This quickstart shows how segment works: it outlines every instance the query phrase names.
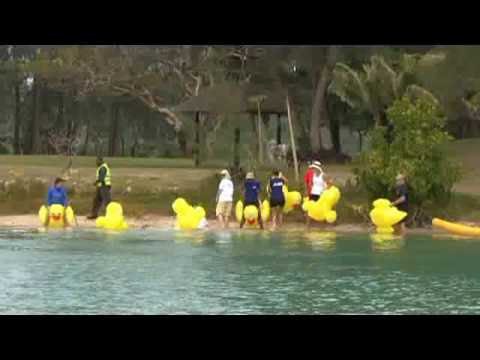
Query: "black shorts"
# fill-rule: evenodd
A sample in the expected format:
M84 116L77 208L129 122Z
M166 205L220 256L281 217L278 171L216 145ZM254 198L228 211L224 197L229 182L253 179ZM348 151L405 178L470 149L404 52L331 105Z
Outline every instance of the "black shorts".
M310 201L318 201L320 199L320 195L310 195L309 198Z
M279 207L283 208L285 205L285 199L270 199L270 207L272 208Z
M246 208L248 206L255 206L258 210L259 208L259 204L258 202L256 203L246 203L244 204L244 208Z

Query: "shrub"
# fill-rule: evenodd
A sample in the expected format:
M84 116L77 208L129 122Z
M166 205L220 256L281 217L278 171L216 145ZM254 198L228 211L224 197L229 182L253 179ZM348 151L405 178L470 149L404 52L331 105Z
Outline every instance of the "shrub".
M396 175L402 173L406 175L410 189L410 202L416 215L421 212L422 208L429 204L446 204L449 200L453 186L460 178L460 168L448 160L441 146L452 139L445 130L446 121L439 110L438 106L430 101L421 98L414 101L406 97L398 100L388 109L387 114L392 128L378 127L370 132L371 149L361 154L354 170L359 182L367 191L371 200L381 197L391 197Z

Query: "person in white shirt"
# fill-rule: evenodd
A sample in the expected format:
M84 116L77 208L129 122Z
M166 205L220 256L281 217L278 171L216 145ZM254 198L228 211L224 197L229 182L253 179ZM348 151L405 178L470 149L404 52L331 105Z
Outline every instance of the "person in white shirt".
M220 173L223 177L219 185L216 200L217 204L216 211L216 215L223 228L228 228L229 220L232 212L233 204L233 200L234 186L229 173L228 170L224 170Z
M312 188L309 199L312 201L318 201L323 193L327 188L327 184L325 180L323 169L319 165L315 164L311 166L314 172L312 180ZM310 225L310 218L307 214L307 229Z

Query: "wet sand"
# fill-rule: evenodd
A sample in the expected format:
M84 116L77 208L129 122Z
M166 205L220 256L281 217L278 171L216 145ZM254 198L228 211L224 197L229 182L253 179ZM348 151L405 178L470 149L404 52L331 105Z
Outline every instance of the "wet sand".
M151 215L138 218L125 218L131 229L174 229L175 219L174 217ZM31 229L36 229L41 227L37 215L13 215L11 216L0 216L0 228ZM316 224L310 230L323 230L327 232L348 233L370 233L375 232L373 228L366 225L354 224L322 225ZM277 231L302 231L306 229L304 224L297 222L293 222L284 224L281 229L277 229ZM95 228L95 221L89 220L82 216L77 217L79 229L90 229ZM438 231L434 229L409 229L408 234L430 234ZM215 220L208 220L208 229L215 230L221 229L220 223ZM229 229L234 230L238 229L238 223L231 221ZM266 225L266 229L270 229L270 225Z

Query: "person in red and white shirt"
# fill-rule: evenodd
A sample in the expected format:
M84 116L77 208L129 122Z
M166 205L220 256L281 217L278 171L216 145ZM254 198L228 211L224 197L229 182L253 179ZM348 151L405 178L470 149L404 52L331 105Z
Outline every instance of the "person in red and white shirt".
M315 170L314 172L314 167L320 167L323 165L318 161L313 161L309 166L305 175L304 179L306 190L306 194L309 199L311 200L313 199L310 199L312 191L313 185L313 181Z

